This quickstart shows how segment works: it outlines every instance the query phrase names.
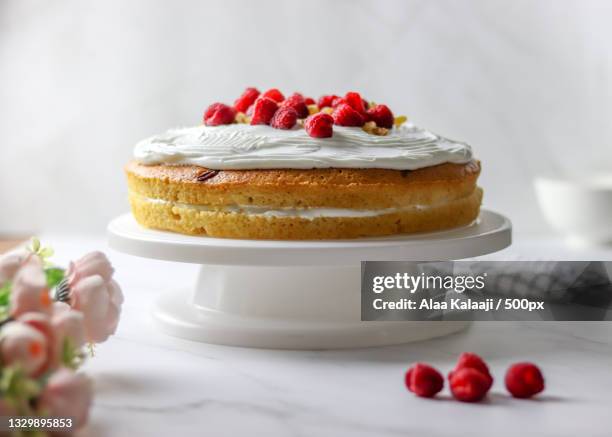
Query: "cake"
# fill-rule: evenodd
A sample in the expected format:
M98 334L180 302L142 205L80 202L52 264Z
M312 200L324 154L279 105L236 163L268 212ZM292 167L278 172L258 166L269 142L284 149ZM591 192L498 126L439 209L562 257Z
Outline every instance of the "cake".
M481 169L468 144L451 140L405 122L405 117L395 117L386 105L369 104L356 93L347 93L345 97L323 96L317 103L297 93L287 98L274 89L262 94L250 87L232 106L216 103L208 107L201 126L174 129L139 142L134 148L134 158L126 167L130 202L133 215L142 226L186 234L225 238L291 240L347 239L444 230L470 224L478 217L483 191L476 184Z

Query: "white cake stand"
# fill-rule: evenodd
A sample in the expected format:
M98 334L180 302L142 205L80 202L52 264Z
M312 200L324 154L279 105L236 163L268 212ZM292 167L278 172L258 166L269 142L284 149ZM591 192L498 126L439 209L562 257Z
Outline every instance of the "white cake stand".
M407 261L452 260L482 255L503 249L511 243L511 224L507 218L493 211L482 210L479 219L469 226L442 232L403 236L327 241L277 241L225 239L191 236L147 229L139 226L130 214L119 216L109 224L109 243L112 248L136 256L197 264L201 265L195 288L191 290L170 290L161 296L154 308L153 316L164 331L174 336L212 343L240 346L295 349L322 349L364 347L396 344L442 336L463 329L468 322L361 322L360 317L360 261Z

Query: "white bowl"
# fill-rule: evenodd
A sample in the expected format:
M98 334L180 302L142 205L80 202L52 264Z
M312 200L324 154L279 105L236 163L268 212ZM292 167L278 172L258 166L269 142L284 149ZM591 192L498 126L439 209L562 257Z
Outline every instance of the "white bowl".
M548 223L555 229L575 241L590 243L612 243L612 173L587 180L556 179L540 177L535 180L535 189L540 207Z

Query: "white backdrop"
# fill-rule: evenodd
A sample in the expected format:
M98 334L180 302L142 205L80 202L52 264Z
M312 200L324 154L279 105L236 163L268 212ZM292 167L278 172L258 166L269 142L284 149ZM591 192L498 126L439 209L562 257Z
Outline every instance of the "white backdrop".
M195 1L90 1L0 0L0 231L103 232L108 219L128 209L122 166L130 157L133 144L141 138L173 126L199 123L204 106L215 100L232 102L245 86L272 87L314 95L355 90L408 115L415 122L447 136L472 143L483 164L481 184L485 189L485 204L511 216L519 233L547 231L536 205L530 181L536 174L575 174L612 169L612 25L612 1L513 0L503 1L355 1Z

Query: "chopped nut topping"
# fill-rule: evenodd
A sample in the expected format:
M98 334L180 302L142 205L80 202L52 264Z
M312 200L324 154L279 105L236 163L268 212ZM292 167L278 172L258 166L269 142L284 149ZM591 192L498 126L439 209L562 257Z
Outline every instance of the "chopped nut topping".
M238 112L235 117L235 122L238 123L245 124L249 124L250 122L250 117L248 117L245 113L241 112Z
M402 115L403 116L398 116L394 118L394 124L396 128L398 128L404 123L407 121L407 117Z
M315 104L313 104L307 106L309 114L310 115L316 114L316 113L320 112L320 111L319 107Z
M373 121L368 121L370 122L367 122L363 125L362 129L366 132L373 135L384 136L388 134L390 130L382 127L377 127L376 123Z
M369 121L364 124L362 128L365 132L372 134L373 134L374 129L376 129L376 123L373 121Z

